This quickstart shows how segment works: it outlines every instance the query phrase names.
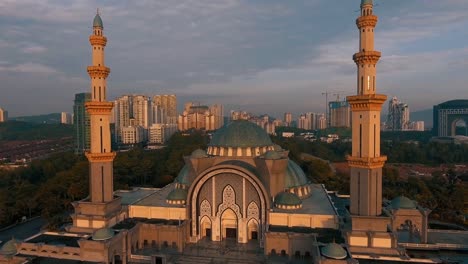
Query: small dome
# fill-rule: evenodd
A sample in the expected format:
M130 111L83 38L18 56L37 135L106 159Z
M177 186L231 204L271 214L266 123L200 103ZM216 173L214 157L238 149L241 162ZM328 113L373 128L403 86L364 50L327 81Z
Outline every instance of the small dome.
M414 201L404 196L398 196L391 201L391 207L394 209L416 209L417 205L418 204Z
M185 201L187 197L187 190L185 189L174 189L168 194L167 199L167 200L174 201Z
M103 23L101 18L99 14L95 14L97 15L94 18L93 23L93 27L99 27L103 28Z
M361 5L367 5L368 4L373 5L373 0L361 0Z
M264 154L264 158L266 159L273 160L281 159L282 158L281 154L276 151L268 151Z
M286 188L290 188L294 187L301 186L308 184L308 179L299 165L297 165L294 161L290 160L288 160L288 165L285 174L285 186Z
M249 121L243 120L236 120L221 128L216 131L213 136L209 146L226 147L259 147L272 146L273 144L268 134L259 126Z
M94 234L93 233L92 240L98 241L107 240L113 237L114 235L114 230L113 230L109 228L100 228L102 229L98 229Z
M330 243L325 246L321 248L321 254L329 258L336 259L344 259L347 257L347 253L345 249L341 246L338 244L334 243Z
M17 254L17 251L16 244L18 244L18 241L14 239L11 239L3 245L0 249L0 255L4 255L11 256Z
M184 185L189 185L189 167L186 165L184 165L184 166L179 173L175 180L176 182L181 184Z
M278 151L283 151L283 149L281 148L282 147L277 144L274 144L273 147L274 147L274 151L280 152Z
M205 151L201 149L197 149L193 151L190 157L193 158L197 158L195 159L202 158L206 158L208 156L206 152L207 151Z
M275 196L275 201L274 201L276 205L295 206L301 205L302 203L302 202L296 194L288 192L281 192Z

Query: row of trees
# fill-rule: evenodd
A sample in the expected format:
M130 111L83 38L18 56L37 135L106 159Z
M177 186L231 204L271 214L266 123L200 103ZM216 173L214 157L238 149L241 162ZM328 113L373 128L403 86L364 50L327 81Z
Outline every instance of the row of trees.
M88 193L89 164L84 156L77 156L72 153L64 153L42 160L33 161L28 167L11 170L0 170L0 226L8 225L24 216L40 214L47 219L52 226L58 226L72 209L71 202L85 197ZM197 148L205 149L208 141L207 136L196 132L188 136L178 133L173 135L166 148L149 151L138 148L125 152L119 152L114 162L115 189L126 189L135 186L161 187L173 181L184 164L182 157L188 155ZM390 199L399 195L405 195L417 201L436 212L432 215L445 219L449 219L462 210L467 191L467 187L439 173L428 179L410 177L406 180L399 177L397 169L384 168L384 178L383 189L384 197ZM329 190L336 190L342 193L349 193L349 175L333 172L327 161L343 161L346 154L350 153L350 143L336 142L330 144L292 139L273 138L274 142L290 151L290 158L298 162L313 182L325 184ZM465 161L468 157L467 147L462 145L450 145L431 143L414 144L402 143L393 143L392 147L383 145L383 153L388 154L390 162L419 162L425 159L427 163L445 162L448 160ZM303 159L302 152L325 159ZM432 149L432 152L426 153L427 149Z
M51 228L55 228L65 221L69 221L68 215L72 208L71 202L85 198L88 194L89 163L84 156L78 156L70 152L58 154L43 160L33 161L29 166L12 170L0 170L0 227L16 222L24 216L41 215L48 221ZM183 165L182 157L189 154L197 148L205 148L207 143L207 137L200 133L195 133L189 136L178 134L173 135L167 147L162 149L149 151L138 148L125 152L119 152L114 162L114 181L116 189L127 189L133 186L140 186L161 187L173 181Z

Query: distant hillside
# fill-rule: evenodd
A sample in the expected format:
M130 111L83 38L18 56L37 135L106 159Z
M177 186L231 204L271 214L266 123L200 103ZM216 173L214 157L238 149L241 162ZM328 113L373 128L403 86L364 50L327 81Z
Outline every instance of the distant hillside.
M425 123L425 128L432 128L433 126L433 110L431 109L427 109L425 110L418 111L412 112L410 114L410 120L413 121L424 121Z
M61 123L61 114L59 113L50 113L52 114L37 115L33 116L29 116L11 117L10 120L20 121L25 122L40 124L57 124Z
M73 137L73 125L55 124L37 124L25 122L15 121L8 121L6 122L0 123L0 140L31 140L52 139L56 139L64 137Z

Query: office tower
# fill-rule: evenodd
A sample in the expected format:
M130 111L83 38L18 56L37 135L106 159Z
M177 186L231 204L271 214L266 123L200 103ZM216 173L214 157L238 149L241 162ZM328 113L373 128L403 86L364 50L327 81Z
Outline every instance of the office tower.
M88 112L86 112L85 104L91 100L91 93L80 93L75 95L73 110L74 112L73 116L74 134L74 145L75 153L82 153L90 148L90 121Z
M386 130L397 131L408 130L410 121L410 111L408 105L399 101L397 97L392 97L389 101L388 113L387 118L386 126Z

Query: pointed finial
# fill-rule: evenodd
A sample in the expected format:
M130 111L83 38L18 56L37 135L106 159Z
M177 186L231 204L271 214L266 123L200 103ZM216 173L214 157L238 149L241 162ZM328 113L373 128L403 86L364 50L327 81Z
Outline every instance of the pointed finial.
M99 8L97 8L97 15L100 15Z

